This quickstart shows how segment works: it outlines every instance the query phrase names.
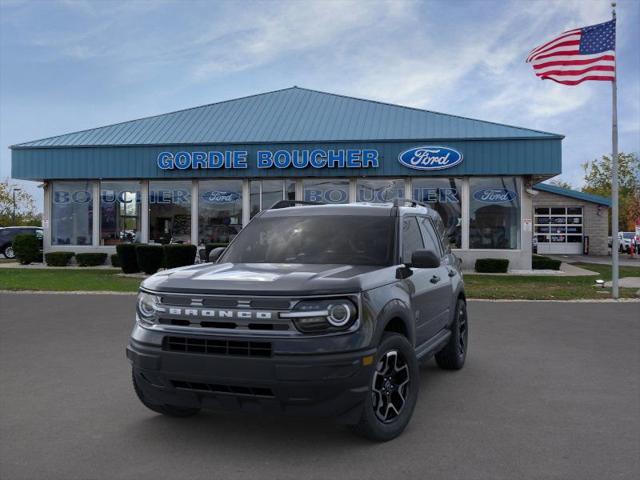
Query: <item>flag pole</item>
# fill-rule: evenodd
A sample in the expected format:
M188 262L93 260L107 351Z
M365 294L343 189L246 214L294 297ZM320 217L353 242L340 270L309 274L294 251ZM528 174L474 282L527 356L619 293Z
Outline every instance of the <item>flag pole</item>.
M611 166L612 172L611 176L612 184L611 190L612 210L611 220L612 228L612 297L616 300L619 296L619 259L618 218L619 214L618 207L618 132L617 109L617 54L616 59L615 74L612 83L612 161ZM612 19L616 20L616 2L612 2Z

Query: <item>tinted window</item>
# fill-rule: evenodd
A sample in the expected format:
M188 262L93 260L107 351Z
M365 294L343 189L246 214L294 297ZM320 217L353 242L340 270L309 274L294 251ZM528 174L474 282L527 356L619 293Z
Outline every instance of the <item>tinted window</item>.
M404 217L402 221L402 259L403 263L410 263L412 254L416 250L424 248L423 240L418 225L416 217Z
M260 217L251 222L239 234L222 258L221 262L244 263L285 263L318 264L383 265L390 265L393 259L394 217L362 216L323 216Z
M425 249L433 251L437 255L442 256L442 248L430 221L426 218L420 218L419 222L423 238L424 239Z

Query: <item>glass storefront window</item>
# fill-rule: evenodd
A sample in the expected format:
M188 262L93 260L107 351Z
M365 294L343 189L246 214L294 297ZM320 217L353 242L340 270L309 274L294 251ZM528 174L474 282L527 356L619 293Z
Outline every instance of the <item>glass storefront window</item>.
M150 243L166 244L171 243L191 243L191 181L149 181L149 239Z
M242 180L208 180L199 182L198 216L199 222L198 242L202 244L213 243L227 243L235 237L242 227Z
M250 182L250 207L251 217L255 216L259 211L270 208L275 203L284 199L285 198L284 183L282 180L254 180ZM294 186L294 198L295 200L295 184Z
M54 182L52 188L51 223L51 245L92 245L93 217L93 199L91 182Z
M516 177L496 177L492 178L470 178L470 207L469 244L471 249L517 249L520 242L520 199L517 181Z
M303 182L303 199L306 201L312 201L326 203L341 204L349 202L349 180L345 179L305 179Z
M452 247L461 248L462 244L462 231L461 227L462 221L461 214L462 180L455 178L437 178L433 177L425 178L414 178L412 182L413 196L414 200L426 203L439 213L444 223L446 231L451 240Z
M141 200L140 183L131 181L115 182L101 182L100 195L100 220L101 224L100 237L100 245L115 245L121 243L140 242L140 204Z
M261 211L261 204L260 200L261 190L261 180L255 180L250 182L250 218L252 218Z
M360 202L381 203L391 202L395 199L404 198L405 194L405 183L403 179L358 179L356 183L356 201Z
M290 179L286 179L288 180L285 180L285 189L286 199L291 200L295 200L296 198L296 184L295 180Z

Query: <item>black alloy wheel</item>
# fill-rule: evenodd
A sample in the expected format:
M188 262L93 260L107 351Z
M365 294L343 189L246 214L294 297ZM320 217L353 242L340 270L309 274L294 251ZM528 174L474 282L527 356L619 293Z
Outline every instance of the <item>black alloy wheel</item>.
M378 362L373 376L372 393L373 408L378 419L385 423L391 422L400 415L405 406L411 387L411 379L408 365L402 353L397 350L390 350L383 355Z
M356 424L351 426L353 432L372 441L383 442L388 441L400 435L408 425L411 418L417 401L419 390L419 367L413 345L402 334L386 332L380 342L374 363L371 368L371 377L370 390L364 399L360 418Z
M468 351L468 334L469 326L466 302L463 298L459 298L456 304L456 309L453 321L449 327L451 334L447 343L442 350L435 355L436 362L440 368L448 370L460 370L464 365Z

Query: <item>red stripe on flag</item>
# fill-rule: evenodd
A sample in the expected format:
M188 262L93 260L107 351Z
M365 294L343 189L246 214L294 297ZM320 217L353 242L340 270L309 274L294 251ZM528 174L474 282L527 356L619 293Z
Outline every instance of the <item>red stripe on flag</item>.
M541 55L548 51L552 50L556 48L567 46L578 45L579 47L580 43L580 40L571 40L569 41L561 42L543 50L536 52L536 54L531 57L531 60L534 60L538 58L545 58L543 57L539 57L539 55Z
M537 76L541 77L545 77L549 75L562 75L567 76L580 75L586 73L590 71L615 71L615 66L593 66L588 68L580 70L552 70L541 73L536 73Z
M546 43L533 49L530 53L527 62L531 56L536 53L540 50L557 41L558 40L575 34L581 32L581 29L577 29L565 32L561 35Z
M615 55L603 55L603 56L591 59L577 60L571 60L551 61L533 66L534 70L545 68L550 66L563 65L586 65L597 62L602 61L615 61ZM580 58L580 56L575 56L575 58Z
M577 48L570 48L565 50L547 54L536 55L532 60L537 60L554 57L559 55L564 56L575 55L579 55L579 47Z
M613 81L615 77L609 76L600 76L594 75L592 76L586 76L581 79L577 80L559 80L554 78L548 77L539 77L543 80L548 79L564 85L577 85L583 82L588 80L605 81Z

